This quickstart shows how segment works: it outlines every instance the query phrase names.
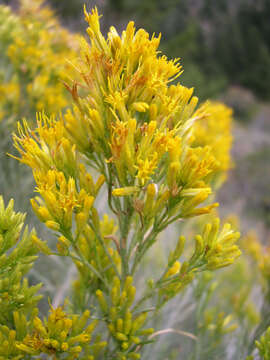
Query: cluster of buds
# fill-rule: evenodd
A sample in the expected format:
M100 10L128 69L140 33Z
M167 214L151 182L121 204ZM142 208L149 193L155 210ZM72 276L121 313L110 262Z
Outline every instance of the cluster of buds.
M90 195L83 189L78 192L73 178L69 178L67 181L63 173L57 171L49 170L46 176L41 173L36 173L35 177L37 185L37 189L43 199L37 197L35 200L32 200L32 204L35 209L37 214L41 221L45 222L46 225L54 230L64 229L62 231L71 231L72 225L72 217L75 212L76 214L76 221L79 231L83 231L85 223L87 223L94 200L94 197Z
M31 268L38 252L33 240L36 236L34 231L29 234L27 228L22 232L25 215L20 213L15 213L13 209L13 201L11 200L5 209L3 197L0 197L0 323L6 324L12 326L13 320L12 312L20 308L22 312L27 312L29 308L34 308L42 296L37 296L36 293L42 285L29 286L27 279L23 277Z
M181 263L179 259L183 253L186 242L184 236L180 236L174 251L171 251L169 255L167 268L162 276L153 286L159 290L160 299L158 304L162 305L167 301L178 293L193 280L197 272L208 270L213 270L227 266L233 263L241 254L241 252L236 244L240 234L231 228L230 224L225 224L221 230L219 228L220 226L218 217L212 221L214 222L205 225L202 235L195 235L195 248L191 257Z
M19 359L31 356L36 356L46 354L55 359L60 358L63 353L66 359L75 359L94 360L100 351L106 346L106 342L100 341L98 335L92 342L92 334L97 324L97 320L89 324L88 323L90 312L86 310L81 317L75 316L69 316L64 312L62 306L55 309L51 308L48 319L41 320L37 315L38 309L34 309L28 322L26 316L17 311L13 313L14 319L14 330L9 330L8 326L0 326L0 333L1 344L0 351L0 358L11 359Z
M97 298L108 328L111 335L118 344L121 351L117 353L116 358L120 360L133 359L140 359L140 354L135 351L139 349L139 345L143 343L147 336L151 335L154 331L152 328L142 329L147 317L147 312L143 312L136 316L132 312L131 308L134 302L136 292L136 288L132 285L133 281L132 277L128 276L122 288L118 277L114 277L112 287L107 299L101 290L97 290L96 293Z
M227 266L233 263L241 254L241 252L238 247L235 243L240 238L240 233L233 230L230 224L226 223L220 231L220 222L217 217L212 224L206 224L203 231L202 235L197 235L195 238L196 245L194 253L190 261L193 268L202 267L208 270L212 270Z
M63 353L68 354L67 359L75 359L81 356L82 351L84 351L84 359L91 360L95 359L93 352L97 355L98 351L102 349L107 343L98 341L91 344L91 336L97 324L97 320L87 325L90 314L89 310L84 312L81 317L75 316L68 316L61 307L55 309L51 308L48 318L43 321L38 317L33 318L33 329L32 334L28 332L22 341L16 345L18 349L27 354L34 355L38 355L42 353L55 356L55 359Z

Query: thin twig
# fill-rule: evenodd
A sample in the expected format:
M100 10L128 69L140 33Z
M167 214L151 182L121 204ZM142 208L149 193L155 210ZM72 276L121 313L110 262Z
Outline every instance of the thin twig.
M169 333L176 333L180 335L188 337L196 341L198 340L197 336L194 335L194 334L181 330L170 328L166 328L168 329L161 330L154 333L150 336L149 335L149 339L151 339L157 336Z
M112 235L105 235L104 237L105 239L109 239L113 241L115 243L118 253L120 253L120 247L119 242L116 236L111 234Z
M90 223L90 226L96 236L96 237L103 248L106 254L113 266L115 272L119 279L121 279L119 272L115 263L112 257L107 248L106 244L105 244L103 239L99 232L95 229L94 225Z

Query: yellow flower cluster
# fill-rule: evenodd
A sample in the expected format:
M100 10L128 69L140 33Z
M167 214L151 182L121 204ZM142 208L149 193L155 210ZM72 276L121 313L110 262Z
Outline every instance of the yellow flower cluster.
M164 303L177 294L187 285L193 280L196 273L205 270L213 270L230 265L241 255L241 252L236 244L235 244L241 234L233 230L229 224L225 224L221 230L220 229L219 219L217 218L212 221L214 222L205 225L202 235L195 236L195 248L191 257L184 262L180 263L179 259L183 252L185 245L185 238L180 236L175 248L176 249L169 254L167 269L158 281L154 285L155 288L159 289L159 304L161 307Z
M15 144L22 156L21 160L29 165L35 170L48 170L54 167L72 177L77 176L75 147L89 159L91 165L104 175L109 186L109 194L116 196L128 196L134 200L133 207L147 219L145 226L150 226L160 213L164 219L163 228L174 219L194 216L210 212L218 204L213 204L198 208L211 194L211 181L222 167L213 154L213 147L207 145L195 146L195 140L189 145L195 123L204 121L205 116L219 123L223 117L228 118L228 108L216 105L204 105L195 110L198 99L192 96L193 89L188 89L179 84L170 86L169 83L181 74L181 66L175 61L168 61L165 56L157 57L157 49L160 38L151 37L142 29L136 32L132 21L120 37L112 27L106 41L100 32L98 12L95 8L90 14L85 11L86 18L90 26L87 30L91 40L91 47L83 41L82 48L82 62L80 66L80 76L85 85L81 95L78 91L79 84L75 81L70 90L74 100L74 110L68 112L59 120L46 119L43 114L38 121L37 135L30 136L30 129L19 129L20 138L15 136ZM113 199L110 204L114 212L119 211L119 200ZM194 133L202 132L195 128ZM206 143L214 142L208 139Z
M20 137L16 136L14 138L14 142L16 147L22 155L21 161L26 164L32 167L33 171L38 171L45 174L48 170L55 169L61 170L67 175L71 175L75 176L79 170L77 167L75 145L72 145L68 139L64 135L64 129L62 121L56 121L53 117L49 118L43 114L39 113L37 116L37 129L33 132L25 120L22 127L20 124L18 130Z
M31 201L34 209L40 220L56 230L61 228L67 231L71 229L72 225L72 216L76 212L76 220L80 227L80 231L83 231L83 223L86 225L89 216L89 212L99 191L105 180L103 175L100 176L95 184L92 177L86 170L85 166L77 161L77 157L76 146L71 144L69 140L64 136L64 127L61 121L58 122L53 119L49 119L44 115L40 115L38 121L38 127L36 131L31 131L26 122L24 122L24 128L19 127L20 138L16 136L14 137L15 145L22 155L21 161L31 166L37 185L37 190L43 199L37 197Z
M58 255L70 257L77 266L79 276L74 285L74 304L83 312L92 300L94 311L101 316L109 336L106 350L108 357L121 360L140 358L139 350L146 343L153 329L142 329L147 319L147 312L141 309L142 304L151 297L156 310L178 293L201 271L217 269L231 264L241 254L235 243L239 236L227 223L220 231L218 220L206 225L202 235L196 236L196 248L190 259L180 263L185 241L181 235L174 251L170 254L167 266L159 280L153 281L143 297L136 302L133 276L147 251L155 242L160 232L173 222L208 213L218 205L207 202L217 175L228 168L230 112L226 107L216 104L204 104L196 109L198 100L193 94L193 90L178 84L170 84L182 73L178 60L170 60L159 54L158 48L160 37L151 36L143 28L136 32L133 22L129 23L120 37L112 26L106 40L101 33L98 12L95 8L91 13L85 12L91 44L82 39L81 59L76 67L80 79L67 86L73 98L74 107L57 118L38 113L36 129L32 130L26 122L18 126L18 135L14 135L14 144L20 154L19 160L32 168L38 194L31 202L36 215L45 225L56 233ZM83 341L79 341L80 332L74 335L80 345L67 341L69 335L62 339L66 315L55 327L61 331L51 337L49 322L35 320L34 331L24 338L20 350L28 350L30 355L37 338L42 340L41 350L46 353L52 348L55 353L63 351L63 344L68 343L68 349L82 347ZM96 200L104 183L106 187L108 206L118 222L118 226L106 216L102 218ZM47 255L53 253L46 243L34 237L34 245ZM215 122L217 133L222 133L223 119L226 139L215 142ZM224 160L217 150L221 145L226 156ZM212 136L207 137L204 128L209 128ZM47 346L45 339L50 339Z
M72 254L70 248L76 246L76 252L83 255L83 260L75 262L81 274L94 282L93 274L89 272L89 263L92 269L96 268L101 271L109 265L109 261L113 259L115 269L111 268L103 275L109 278L114 276L119 266L119 256L114 248L108 245L112 241L115 228L107 217L104 222L100 221L97 211L93 205L96 197L105 180L104 176L100 175L96 182L80 160L80 155L76 149L76 145L71 143L67 137L63 121L47 117L43 114L39 114L37 121L38 126L35 131L30 129L26 122L19 129L20 137L14 136L15 145L21 153L21 161L32 167L33 173L37 186L36 190L40 194L30 201L37 216L47 227L60 233L57 245L58 253L64 256ZM35 242L42 252L49 254L50 250L43 244ZM98 253L98 259L94 260L92 255ZM75 219L76 227L72 226ZM88 223L91 217L91 224Z
M66 63L64 58L75 59L76 55L76 36L71 34L60 26L53 13L49 8L44 6L43 0L38 0L34 2L27 0L20 0L20 7L16 16L8 6L0 6L0 17L1 21L0 34L1 63L0 70L0 120L10 121L19 120L22 116L32 117L36 111L42 111L45 109L51 113L58 113L60 110L68 105L68 98L63 84L59 81L67 79L66 72L74 73L73 68Z
M226 173L232 166L232 162L230 156L230 152L232 141L232 110L221 103L208 101L206 105L208 116L204 117L201 121L197 121L194 123L193 134L191 141L193 147L203 146L201 147L208 146L211 148L211 155L213 155L217 161L218 179L215 179L218 185L226 179Z
M206 224L202 235L197 235L195 238L196 245L194 253L190 263L194 263L194 267L201 266L206 267L206 269L211 270L227 266L233 263L241 254L241 252L238 247L235 243L240 238L240 233L236 232L232 229L230 224L226 223L220 231L220 222L217 217L212 224Z
M61 354L65 354L65 359L73 360L78 358L86 360L94 360L102 348L106 346L106 342L96 341L91 341L93 331L97 325L97 321L88 324L90 312L86 311L79 317L75 315L69 316L64 312L62 306L55 309L51 308L48 318L43 321L37 316L37 308L33 313L29 322L24 315L17 311L13 313L15 326L15 330L9 330L7 326L0 326L0 337L1 341L0 354L0 359L20 359L31 356L36 356L46 354L55 360L60 358Z
M195 110L198 100L193 94L193 90L180 85L169 84L182 73L181 67L177 61L168 61L165 56L157 56L160 37L151 37L142 29L135 31L134 24L130 22L120 38L115 28L110 29L107 40L100 34L99 16L96 9L89 13L85 12L86 19L89 24L88 32L91 42L91 47L83 41L82 48L82 61L80 65L80 74L83 84L83 95L79 94L77 81L69 88L74 100L74 108L64 116L65 126L71 141L76 144L79 151L86 155L103 174L107 170L114 196L132 196L143 205L139 207L149 209L149 203L146 207L147 185L156 184L153 202L158 206L147 213L149 222L159 213L168 209L168 217L176 216L180 218L193 216L209 212L216 204L200 208L197 207L206 200L211 192L210 184L218 173L228 168L230 140L230 110L220 104L205 104ZM220 150L220 144L214 142L214 136L219 137L225 127L226 132L220 152L224 154L225 159L215 153ZM203 128L211 129L212 136L204 139ZM196 144L197 136L202 138L202 144ZM213 123L217 124L215 129Z
M47 226L55 230L63 229L63 231L70 231L72 227L72 217L74 212L76 211L76 221L79 226L77 231L83 231L84 225L87 223L92 206L94 201L94 197L90 195L83 189L78 192L73 178L69 178L67 181L63 173L57 171L49 170L45 178L45 175L41 173L36 173L35 178L37 185L37 190L43 199L36 197L36 203L34 199L31 204L36 208L36 212L41 220L46 223Z

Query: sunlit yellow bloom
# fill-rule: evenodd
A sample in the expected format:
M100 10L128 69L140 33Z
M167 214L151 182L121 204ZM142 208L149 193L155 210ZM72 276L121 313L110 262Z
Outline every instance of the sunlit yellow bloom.
M94 197L90 195L89 196L83 188L79 193L76 188L74 179L71 178L67 181L63 173L51 170L50 169L46 175L37 171L34 174L37 185L37 190L43 199L36 198L36 203L33 201L32 203L35 211L37 211L38 217L44 213L43 221L51 228L57 231L61 226L66 229L70 229L72 225L73 210L83 212L86 218L86 222L90 215L89 213L94 201ZM46 210L41 213L40 209L45 208ZM40 208L35 204L40 203ZM46 213L49 216L46 218Z
M137 176L140 180L142 185L144 185L147 180L150 179L151 175L153 174L157 167L158 158L158 154L156 152L150 157L152 158L146 158L145 160L139 159L138 161L138 165L136 166L138 170Z
M202 119L195 122L193 129L192 146L210 146L211 150L211 155L214 156L217 161L217 169L221 174L223 181L226 176L226 172L232 165L230 154L232 139L231 130L232 132L232 110L223 104L216 102L208 102L206 109L207 116Z
M35 355L46 354L51 355L66 352L69 354L77 353L77 358L83 350L84 346L90 342L91 338L91 334L98 323L95 321L86 327L90 314L91 313L87 310L83 313L81 317L75 316L70 317L64 312L62 307L54 308L51 307L50 313L47 319L42 320L38 317L34 317L33 324L34 329L31 334L27 334L22 341L17 341L16 348L27 354Z

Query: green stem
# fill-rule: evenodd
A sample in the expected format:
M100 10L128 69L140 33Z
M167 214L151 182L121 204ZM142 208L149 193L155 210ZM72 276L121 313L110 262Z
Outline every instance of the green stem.
M177 220L181 219L181 215L176 215L178 216L175 216L169 220L159 226L158 225L158 230L159 232L163 231L166 227Z
M111 255L108 250L106 245L102 237L92 224L90 222L90 226L97 238L99 242L104 250L112 265L116 274L119 278L120 280L120 275L118 271L117 267Z
M78 257L75 256L70 253L69 254L70 257L74 260L82 262L85 266L89 268L101 281L105 284L107 288L109 288L108 284L104 277L88 262L85 259L79 250L77 246L72 243L72 245L73 249Z
M127 242L130 229L131 221L133 213L132 207L128 200L129 199L124 198L124 208L123 213L124 213L120 218L119 216L120 223L119 223L121 235L120 238L120 254L122 262L123 270L123 276L122 281L125 281L124 280L129 273L128 259L127 252Z
M145 234L145 230L144 232L143 229L140 229L136 232L135 232L132 238L128 251L128 259L130 259L130 257L136 246L139 246L141 243Z
M94 273L105 285L109 290L109 286L105 278L101 275L99 271L92 266L84 257L81 252L73 238L72 234L69 232L63 230L63 231L60 232L69 240L72 245L72 247L78 257L78 258L75 257L71 254L69 254L70 257L75 260L80 261Z
M159 233L155 231L155 228L153 228L149 235L144 239L138 247L138 248L133 265L131 272L131 274L135 274L133 273L135 272L137 267L141 261L143 257L147 251L154 243L158 234Z
M146 294L137 302L132 311L133 311L133 313L138 309L139 309L142 304L147 300L153 296L153 291L154 293L157 289L155 287L153 290L152 288L150 292L150 290L146 292ZM152 307L151 310L153 310Z

